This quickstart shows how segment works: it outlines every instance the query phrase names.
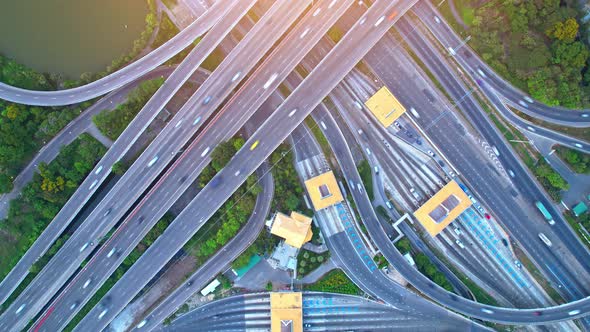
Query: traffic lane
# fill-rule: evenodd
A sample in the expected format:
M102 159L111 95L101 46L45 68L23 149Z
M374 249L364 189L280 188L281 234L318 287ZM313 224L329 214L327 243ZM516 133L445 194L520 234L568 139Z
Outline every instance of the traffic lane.
M527 95L519 90L499 76L480 59L475 52L465 45L460 52L456 52L455 57L463 67L472 71L470 74L473 78L473 71L482 70L486 75L485 79L494 86L494 88L502 92L503 96L515 103L520 110L527 114L541 119L550 122L576 127L586 127L590 126L588 119L590 116L589 110L573 110L560 107L551 107L536 101L530 102L526 101ZM445 47L462 44L463 42L447 23L442 19L438 24L434 18L438 15L432 4L423 3L416 6L413 10L421 20ZM526 102L527 107L521 107L519 101Z
M94 246L86 244L92 243L105 234L117 220L111 213L115 204L110 205L109 200L116 199L118 204L125 203L131 204L141 193L132 191L128 185L124 185L128 180L129 176L124 176L117 184L119 188L124 187L124 193L119 196L113 188L91 214L53 259L49 263L20 297L23 301L18 300L11 306L18 308L25 303L24 312L18 314L23 325L33 310L38 310L77 268L83 259L90 254L90 250L80 249ZM174 85L165 83L161 89L169 89L178 90L181 86L192 74L200 64L219 42L217 31L223 36L231 30L232 22L246 13L254 0L249 2L243 1L231 9L226 18L233 20L214 27L201 42L200 47L196 47L189 56L189 61L185 61L177 68L179 75L167 80L168 83L172 81ZM151 120L158 112L150 112L152 102L158 106L163 107L167 99L172 97L172 93L152 97L144 107L143 117L136 117L127 128L126 132L136 133L135 139L140 133L147 128L149 121L145 121L145 117ZM67 209L62 209L58 215L64 214L71 220L90 196L94 187L96 191L98 179L96 179L87 187L89 192L76 202L71 198L66 205ZM103 180L109 175L109 171L101 172L106 164L103 157L92 174ZM123 151L118 151L121 156L131 147L124 142L129 140L127 135L119 139ZM137 162L132 165L126 174L135 174L140 167ZM77 192L87 190L84 185L87 181L89 184L92 179L87 177L84 183ZM169 124L163 131L164 135L171 131ZM27 305L33 298L38 299L34 305ZM4 313L3 318L9 317L9 313ZM99 218L99 222L87 221ZM109 164L112 165L117 159L111 160ZM54 283L42 280L53 279ZM114 157L107 152L107 158ZM4 318L0 324L7 324ZM180 109L179 114L187 112ZM143 168L139 173L146 173ZM145 153L139 159L140 163ZM132 196L126 200L122 198ZM70 208L75 211L70 213ZM177 115L174 119L181 117ZM161 133L158 137L163 137Z
M237 0L218 0L207 12L198 18L188 27L180 32L170 40L148 54L113 73L98 80L76 88L54 91L36 91L18 88L0 82L0 98L9 101L22 104L44 106L62 106L82 102L103 95L128 83L151 71L168 60L191 44L219 21L233 6Z
M54 159L57 155L62 146L69 144L88 128L86 127L91 124L92 117L103 110L112 108L122 102L127 98L127 94L144 80L151 79L162 76L167 77L173 72L174 68L166 67L160 67L137 80L113 92L106 96L86 110L59 133L48 143L44 146L34 160L30 162L28 167L19 174L15 181L15 190L20 190L32 177L37 166L41 162L48 162ZM26 276L29 272L31 266L38 258L42 256L55 240L55 237L46 237L40 236L37 240L21 258L17 264L3 280L0 284L0 303L4 302L8 297ZM190 78L199 85L209 76L207 71L200 69ZM3 201L6 196L2 197Z
M448 68L438 61L436 57L423 56L423 60L430 68L450 94L454 95L454 98L461 101L460 106L467 110L466 114L482 135L488 139L500 152L500 160L507 169L511 169L522 182L518 188L522 189L525 188L525 193L530 197L542 197L542 199L532 199L531 202L538 200L542 200L548 207L553 208L549 203L547 198L541 192L522 164L518 160L514 153L503 140L495 127L490 121L472 97L461 84L448 70ZM579 261L581 267L586 268L586 271L590 271L590 264L585 262L585 258L590 256L580 254L587 252L585 248L567 226L567 224L564 220L560 225L556 225L558 232L568 240L563 242L574 255L569 257L575 261ZM399 28L406 37L412 47L416 46L417 42L420 46L420 39L411 34L410 27L400 22ZM498 107L504 107L492 93L490 100ZM550 232L555 231L543 222L545 231ZM413 48L426 55L423 43L422 48ZM554 211L553 215L562 220L561 214L558 214ZM530 182L524 181L526 178Z
M129 240L137 242L142 238L137 236L137 228L124 229L121 226L117 231L108 241L101 249L102 257L102 261L107 261L103 265L96 254L91 261L85 266L85 271L88 271L88 273L92 273L87 269L93 264L96 258L97 266L106 265L107 267L106 271L111 273L117 266L113 264L112 259L107 259L110 257L104 257L107 250L107 245L116 238L119 233L125 240ZM145 205L145 209L149 210L147 215L151 217L150 223L153 224L158 219L153 217L164 215L163 214L166 210L162 211L161 208L172 205L176 199L182 192L179 187L174 190L171 190L170 187L166 188L165 189L165 185L159 192L163 197L160 202L167 202L167 204L160 205L156 206L152 205ZM287 17L291 17L295 18L299 16L296 14L305 8L305 3L299 2L293 6L289 3L281 3L285 5L284 7L274 7L273 11L274 13L278 12L283 16L285 16L282 21L285 22ZM95 290L108 276L108 272L105 276L101 276L102 280L93 285L93 287L86 290L83 287L79 288L82 292ZM163 181L171 172L176 166L175 166L167 171L167 175L160 179L160 180L156 186L152 188L152 190L148 196L149 197L155 190L159 188ZM197 176L199 171L207 164L202 162L196 170L197 171L192 173L193 179ZM213 138L216 142L220 142L223 137L229 133L226 131ZM143 236L147 231L150 227L145 227L149 224L144 220L145 225L140 227L144 227L144 231L140 231L140 236ZM126 244L121 246L121 248L126 248L127 253L135 246L133 245ZM176 181L184 182L182 179L187 177L182 177L178 174L182 174L184 172L179 172L175 174L180 176L174 178ZM43 322L45 329L45 324L47 324L49 329L52 326L46 320L48 315L46 315L41 322ZM88 279L82 278L80 274L76 280L80 283ZM261 24L267 24L269 20L268 16L261 21ZM154 214L153 212L157 206L160 210L161 214ZM83 300L77 302L83 302L87 301L88 297L81 296ZM139 208L144 207L145 198L140 204ZM137 208L130 216L132 217L137 214ZM192 144L191 148L199 141L195 140ZM132 185L141 185L141 183L134 182ZM54 312L49 309L47 314L51 313L52 315ZM190 184L188 180L184 185L186 186ZM270 46L272 43L267 41L267 45ZM259 43L255 47L262 47ZM170 194L174 194L172 199L170 198ZM272 36L266 35L267 38L272 38ZM189 173L186 169L183 174ZM116 199L121 199L120 194ZM201 158L203 158L205 154L201 154ZM139 217L141 224L141 220L145 218ZM119 260L121 260L126 256L122 256ZM276 31L277 35L281 32L280 31ZM160 146L154 142L152 145L156 144L156 146ZM172 126L173 122L168 125L168 126ZM98 269L104 272L105 269ZM53 315L54 318L60 315ZM131 192L136 192L136 190L131 190ZM71 312L69 313L72 315L75 313ZM233 75L233 71L229 74ZM130 190L127 186L126 190ZM125 223L126 224L129 220L126 220ZM198 158L193 159L198 161ZM244 55L244 52L240 53ZM256 62L256 59L252 60ZM175 124L174 127L178 127ZM206 150L210 150L208 147ZM204 145L207 146L212 146L210 145ZM214 73L212 77L216 74ZM231 123L230 121L226 123ZM264 52L259 53L263 54ZM76 294L71 295L75 296ZM69 284L72 285L72 283Z
M173 313L195 293L203 288L208 281L214 276L222 272L226 265L232 262L246 249L254 242L264 225L265 219L270 211L270 204L274 195L274 185L272 175L268 170L268 164L263 164L256 172L261 179L260 183L262 190L258 195L253 212L246 224L235 237L231 239L223 249L217 253L203 264L199 269L153 310L146 317L146 324L140 329L143 331L148 331L159 326L162 321Z
M422 112L425 110L432 110L424 99L419 93L420 89L416 89L415 87L412 89L408 89L408 91L414 91L408 95L412 96L412 100L410 104L414 106ZM456 134L456 130L451 128L456 128L456 125L452 125L450 126L446 126L443 131L431 136L434 138L444 137ZM456 139L437 145L442 149L445 146L453 146L458 144ZM399 85L399 75L395 76L390 76L391 80L387 84ZM384 69L379 66L374 65L373 63L372 67L379 70ZM424 122L428 120L423 115L420 120ZM478 173L488 169L484 168L480 169L476 169ZM437 110L436 114L430 120L433 118L438 118L439 113ZM399 95L400 99L405 99L408 97ZM461 165L461 162L457 162L452 163L456 165ZM472 161L468 159L462 162L467 163ZM519 220L525 220L528 218L525 216ZM409 84L402 84L407 88ZM382 78L383 75L377 71L377 72ZM567 314L564 313L563 317L567 317ZM444 154L447 155L447 152L443 150ZM445 119L449 117L444 117L441 119ZM535 244L538 244L537 241L535 241Z
M385 32L393 23L396 15L392 15L390 20L385 20L385 16L379 13L385 11L390 12L394 4L386 4L382 1L372 7L367 14L372 22L376 22L371 28L368 24L358 29L359 33L347 34L338 46L333 50L334 56L329 60L325 59L322 66L309 75L307 79L313 83L303 84L293 92L281 108L283 112L277 111L264 123L247 143L250 148L242 148L229 163L197 196L193 202L198 201L206 207L197 206L192 204L183 211L179 217L185 214L192 216L194 220L201 218L196 226L200 227L201 223L212 215L223 203L245 180L244 175L250 174L289 134L306 116L312 103L318 104L324 96L336 85L339 78L336 74L332 81L325 81L323 76L324 69L334 73L348 72L368 50ZM188 231L179 230L184 226L173 222L159 238L155 244L166 239L169 234L176 234L170 242L185 243L196 232L195 225ZM145 275L152 273L154 260L158 262L163 266L176 251L160 252L152 258L149 266L143 264L149 252L158 246L153 245L138 261L130 270L145 268ZM94 322L98 314L98 308L94 308L78 326L77 329L87 329L89 325L94 327L103 326L104 322ZM288 117L285 110L295 108L303 109L295 115L292 120L298 120L292 124L282 118ZM117 291L119 283L110 290L111 297L129 296L128 289ZM257 136L263 131L265 139L270 139L274 143L260 143L255 150L252 146L253 142L258 141ZM237 173L242 175L238 177L223 174L232 174ZM289 126L277 132L277 128L284 127L285 123ZM224 185L219 187L219 181L224 181ZM406 5L401 11L405 11L410 6ZM112 316L109 311L107 321Z

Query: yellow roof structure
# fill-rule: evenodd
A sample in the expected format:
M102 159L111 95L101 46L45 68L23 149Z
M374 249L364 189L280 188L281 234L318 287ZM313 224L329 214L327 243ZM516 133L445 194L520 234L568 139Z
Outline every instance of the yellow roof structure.
M373 96L368 99L365 103L367 107L384 127L388 127L404 113L407 111L404 107L390 91L386 86L384 86L376 92Z
M292 212L290 217L279 212L275 216L271 229L271 233L280 237L284 238L286 243L297 248L301 248L302 245L311 240L313 234L311 228L312 219L296 212Z
M278 293L271 293L271 332L303 332L302 309L302 293L298 292L282 292Z
M312 201L312 203L316 211L320 210L333 205L343 200L342 194L339 188L335 177L332 171L330 171L304 181L308 193Z
M417 210L414 213L414 215L429 233L433 237L437 235L456 218L473 204L470 199L455 181L451 181L438 192Z

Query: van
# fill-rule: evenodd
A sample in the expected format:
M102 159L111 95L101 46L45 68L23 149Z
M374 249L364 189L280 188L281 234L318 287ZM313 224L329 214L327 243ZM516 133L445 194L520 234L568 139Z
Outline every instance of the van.
M538 235L541 240L549 247L553 246L552 245L552 243L547 237L544 233L539 233Z
M379 169L378 166L374 166L374 170L377 175L379 173Z

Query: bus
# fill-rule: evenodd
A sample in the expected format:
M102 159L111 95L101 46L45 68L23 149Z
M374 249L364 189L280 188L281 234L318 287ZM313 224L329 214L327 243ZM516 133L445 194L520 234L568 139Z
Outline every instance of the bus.
M551 215L546 208L540 201L536 201L535 204L537 208L541 213L545 219L550 225L554 225L555 223Z

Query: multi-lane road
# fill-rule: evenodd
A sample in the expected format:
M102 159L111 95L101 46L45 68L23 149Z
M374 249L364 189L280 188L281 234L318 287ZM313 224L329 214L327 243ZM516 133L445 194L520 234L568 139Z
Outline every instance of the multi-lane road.
M442 18L431 2L427 1L422 1L412 10L427 26L430 30L447 50L449 47L457 49L454 56L457 61L474 78L485 79L487 83L514 107L531 116L548 122L573 127L590 127L590 110L571 110L561 107L551 107L536 101L530 101L527 95L513 86L498 75L467 45L465 45L463 41ZM485 74L485 78L477 71L480 70Z
M193 43L201 36L224 17L228 10L232 8L236 0L216 0L214 4L200 17L174 37L148 54L128 65L98 80L76 88L54 91L38 91L28 90L0 83L0 98L6 100L17 103L30 105L51 106L68 105L92 99L105 94L133 81L156 68Z

